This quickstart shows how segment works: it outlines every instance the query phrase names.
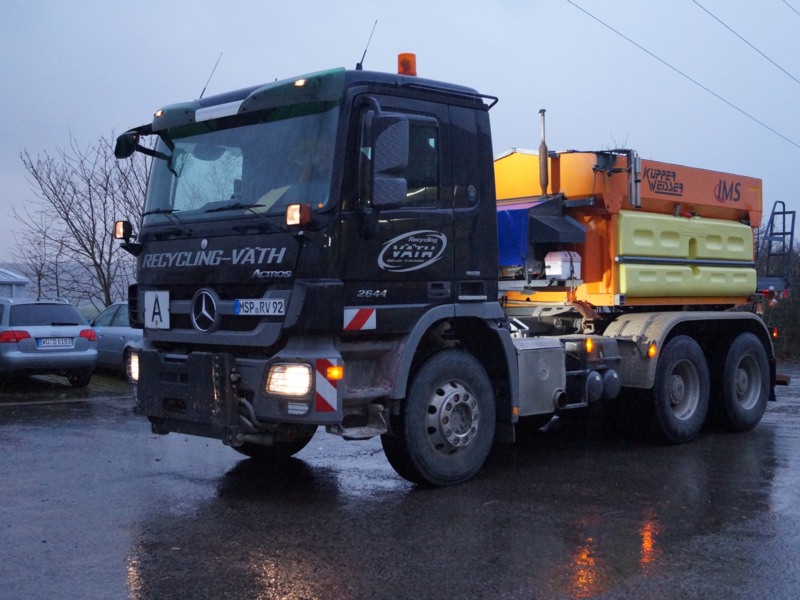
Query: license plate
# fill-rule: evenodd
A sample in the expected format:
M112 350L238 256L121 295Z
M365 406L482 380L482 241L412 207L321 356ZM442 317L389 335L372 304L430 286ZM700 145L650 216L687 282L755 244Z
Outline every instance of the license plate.
M241 316L281 316L285 315L285 299L281 298L273 298L271 299L238 299L234 300L234 314Z
M37 343L38 347L44 348L53 347L67 347L73 345L72 338L38 338Z

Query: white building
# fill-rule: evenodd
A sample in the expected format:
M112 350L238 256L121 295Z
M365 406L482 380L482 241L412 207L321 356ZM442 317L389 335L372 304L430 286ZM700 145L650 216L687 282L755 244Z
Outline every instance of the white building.
M6 297L15 298L24 296L24 288L29 283L28 279L5 268L0 268L0 297Z

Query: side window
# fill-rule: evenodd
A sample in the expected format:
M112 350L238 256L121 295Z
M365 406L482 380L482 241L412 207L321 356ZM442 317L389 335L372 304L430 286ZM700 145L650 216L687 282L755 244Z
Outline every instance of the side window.
M95 319L95 325L102 326L110 326L114 315L118 311L115 307L114 309L105 311Z
M406 179L407 184L406 203L400 209L408 207L419 208L435 208L439 207L440 171L440 158L439 129L437 121L431 117L409 114L409 148L408 165L404 173L398 174ZM358 204L363 207L368 206L369 190L368 186L372 149L369 144L369 135L371 119L373 114L372 110L365 110L362 115L360 132L358 170Z
M116 312L114 316L113 320L111 324L115 327L129 327L129 316L128 311L126 306L120 306Z
M420 207L438 207L439 194L439 156L438 129L434 121L426 119L422 120L412 119L410 123L409 138L409 162L406 177L408 185L407 197L409 206Z

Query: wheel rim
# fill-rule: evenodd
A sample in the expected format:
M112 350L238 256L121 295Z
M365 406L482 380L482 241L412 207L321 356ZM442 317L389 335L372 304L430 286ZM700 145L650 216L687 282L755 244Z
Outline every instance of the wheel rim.
M477 400L474 395L463 383L456 381L449 381L439 386L434 392L428 404L426 418L426 426L429 439L435 449L445 454L450 454L468 446L475 438L479 430L480 413Z
M744 356L736 368L734 383L735 400L743 409L751 409L758 403L761 392L761 372L758 364L753 356Z
M700 393L700 380L695 366L689 360L682 360L676 364L669 379L668 386L668 396L671 409L676 418L684 420L691 418L696 411L699 403Z

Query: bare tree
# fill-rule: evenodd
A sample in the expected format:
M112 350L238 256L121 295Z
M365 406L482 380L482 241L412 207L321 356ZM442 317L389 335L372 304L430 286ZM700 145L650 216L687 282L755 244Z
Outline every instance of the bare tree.
M113 136L100 138L95 145L83 148L71 137L69 149L57 149L55 156L46 153L34 157L27 149L19 155L29 175L36 201L20 209L13 207L13 215L20 225L16 257L21 263L26 276L36 282L38 295L54 295L65 296L76 302L87 301L99 308L127 295L127 287L133 280L135 264L133 258L121 249L113 237L113 222L119 219L140 223L149 162L143 154L138 153L129 160L119 162L113 157Z

